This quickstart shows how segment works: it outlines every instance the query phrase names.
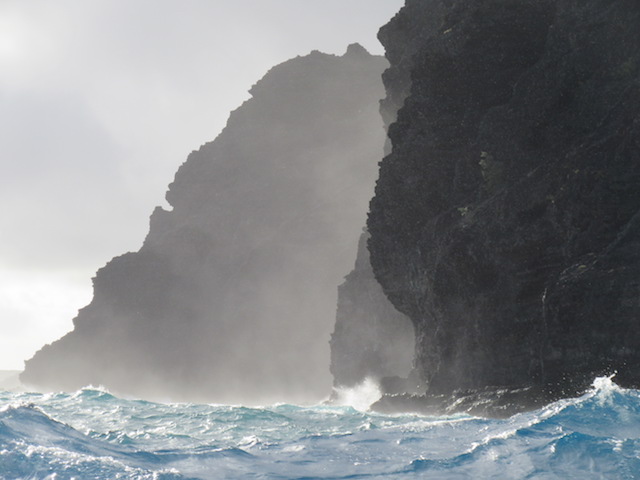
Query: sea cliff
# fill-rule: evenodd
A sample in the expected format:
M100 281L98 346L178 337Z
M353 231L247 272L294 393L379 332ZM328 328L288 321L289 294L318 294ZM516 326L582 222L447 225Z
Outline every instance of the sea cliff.
M634 1L502 0L475 2L448 0L407 0L405 7L379 32L391 65L384 76L388 100L406 97L389 132L392 152L383 160L368 220L369 246L374 274L394 306L412 320L416 334L415 366L427 393L421 397L385 397L378 408L443 408L443 397L502 397L500 408L503 414L583 391L596 376L616 373L615 381L626 387L640 387L640 89L640 4Z
M100 384L123 394L164 399L234 403L301 402L318 400L330 393L329 338L335 317L336 288L353 263L385 138L377 104L385 92L380 77L388 62L354 43L342 57L315 52L274 67L250 91L252 97L230 115L227 126L215 140L192 152L178 170L166 196L170 208L157 207L151 216L149 232L141 249L115 258L95 274L93 300L74 318L74 331L42 349L27 363L21 381L41 388L74 390L88 384Z

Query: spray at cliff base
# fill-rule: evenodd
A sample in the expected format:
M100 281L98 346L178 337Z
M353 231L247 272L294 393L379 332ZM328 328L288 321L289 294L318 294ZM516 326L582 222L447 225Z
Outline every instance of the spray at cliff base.
M539 410L521 414L505 420L481 419L467 416L425 417L412 415L388 416L358 410L349 405L304 407L285 404L261 408L196 404L164 404L118 398L100 388L85 388L73 394L0 393L0 479L155 479L159 480L198 479L255 479L468 478L508 478L549 479L584 478L631 479L640 477L640 391L619 389L609 378L596 379L593 390L580 398L559 401ZM364 399L352 392L345 395L362 409ZM371 384L362 389L362 395L371 396Z

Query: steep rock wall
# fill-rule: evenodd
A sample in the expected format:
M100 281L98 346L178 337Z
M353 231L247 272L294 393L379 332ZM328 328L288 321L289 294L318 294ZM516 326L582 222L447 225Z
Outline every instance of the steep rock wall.
M624 386L640 386L640 226L640 82L640 6L636 1L504 0L473 2L450 0L410 1L381 33L393 71L410 72L410 93L389 132L393 152L383 160L369 219L371 261L376 276L394 305L413 320L417 337L416 366L431 395L490 388L531 389L518 406L581 392L596 376L617 372L616 380ZM403 75L384 75L390 98L408 88Z
M74 320L74 330L53 344L44 347L27 364L21 380L43 388L74 389L90 383L102 384L118 392L164 399L257 403L280 401L316 401L330 391L328 340L336 305L336 288L353 261L385 138L377 106L384 93L380 76L387 64L384 58L371 56L360 45L352 45L342 57L313 52L276 66L251 89L252 98L231 114L227 126L217 139L195 151L179 169L166 197L173 210L156 209L151 217L149 233L140 251L117 257L96 273L93 300Z

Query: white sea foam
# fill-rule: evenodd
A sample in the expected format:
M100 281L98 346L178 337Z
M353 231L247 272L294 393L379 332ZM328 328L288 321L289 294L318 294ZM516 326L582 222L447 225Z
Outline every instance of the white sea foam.
M80 395L0 392L0 480L22 478L91 479L220 480L244 478L316 479L355 478L415 479L430 478L527 478L538 480L577 478L640 478L640 392L618 388L610 377L595 380L593 390L579 398L562 400L546 407L502 420L468 417L423 417L416 415L383 415L365 411L380 394L375 381L337 392L341 405L306 407L285 404L261 408L184 404L166 404L124 399L88 388Z
M342 387L336 387L335 390L336 395L333 403L342 406L350 406L359 411L368 411L371 405L381 398L382 394L379 384L374 380L370 378L366 378L363 382L351 388Z

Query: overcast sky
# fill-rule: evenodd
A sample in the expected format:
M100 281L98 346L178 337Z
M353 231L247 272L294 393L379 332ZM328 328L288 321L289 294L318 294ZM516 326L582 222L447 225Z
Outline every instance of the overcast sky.
M0 0L0 205L0 369L23 369L23 360L30 358L37 349L70 331L76 311L91 301L91 276L115 255L138 250L148 229L148 218L155 205L165 204L164 194L175 172L190 151L215 138L225 124L228 114L248 97L247 90L273 65L315 49L342 55L349 43L359 42L373 53L384 53L376 38L377 30L404 4L401 0L46 0Z

